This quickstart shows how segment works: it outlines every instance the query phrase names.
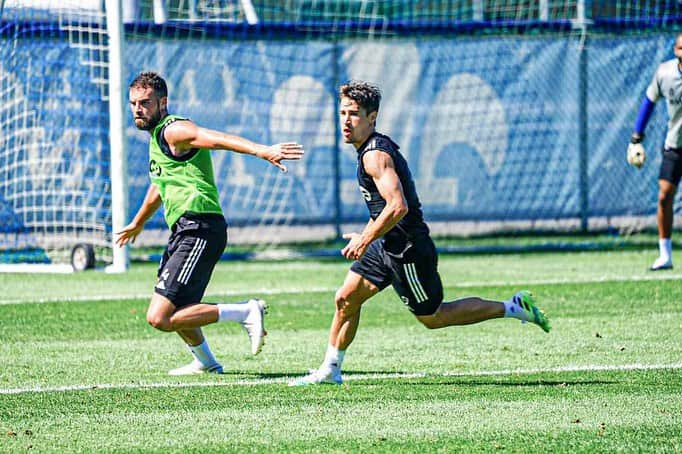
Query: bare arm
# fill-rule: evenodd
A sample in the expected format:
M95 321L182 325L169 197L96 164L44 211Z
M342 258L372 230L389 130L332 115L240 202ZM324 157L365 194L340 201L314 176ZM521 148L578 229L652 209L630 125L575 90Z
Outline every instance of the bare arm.
M345 258L357 260L361 258L371 242L388 232L408 213L408 208L401 183L395 169L392 158L386 153L379 150L373 150L363 155L363 163L365 170L373 179L382 198L386 201L386 205L377 218L369 221L361 234L351 233L343 237L351 240L342 251Z
M296 143L281 143L269 146L256 143L242 137L200 127L190 120L174 122L166 127L164 136L174 156L181 156L195 148L205 148L221 150L229 150L239 153L252 155L264 159L277 167L284 172L288 171L285 166L281 164L281 160L300 160L304 153L303 147Z
M129 224L120 231L115 233L117 235L116 244L121 248L129 242L133 244L136 238L143 229L144 225L147 221L156 211L162 203L158 189L155 185L150 184L146 195L140 208L130 224Z

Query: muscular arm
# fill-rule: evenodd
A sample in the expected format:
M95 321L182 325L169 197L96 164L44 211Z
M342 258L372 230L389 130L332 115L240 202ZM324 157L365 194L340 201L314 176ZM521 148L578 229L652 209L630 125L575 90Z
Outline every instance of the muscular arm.
M147 221L156 211L162 204L158 189L155 185L150 184L146 195L140 208L130 224L129 224L120 231L115 233L117 236L116 243L120 248L129 242L134 243L136 237L140 234L143 229L144 225Z
M304 152L301 145L294 143L282 143L269 146L256 143L242 137L200 127L190 120L173 122L165 128L164 137L169 145L171 152L174 156L180 156L196 148L205 148L219 150L228 150L243 154L249 154L266 160L286 172L286 167L281 164L281 160L300 160Z
M341 252L345 257L351 259L358 259L362 257L370 243L392 229L408 212L408 208L401 183L394 166L393 161L389 154L378 150L373 150L366 153L363 157L363 163L366 173L372 177L382 198L386 201L386 205L377 218L367 224L362 233L358 234L352 234L345 236L351 240Z
M393 161L389 154L378 150L374 150L367 153L363 156L363 163L366 171L373 179L382 198L386 201L386 205L383 209L378 217L370 224L362 231L362 236L367 238L368 243L382 236L394 227L408 212L407 202L404 195L402 185L396 172Z

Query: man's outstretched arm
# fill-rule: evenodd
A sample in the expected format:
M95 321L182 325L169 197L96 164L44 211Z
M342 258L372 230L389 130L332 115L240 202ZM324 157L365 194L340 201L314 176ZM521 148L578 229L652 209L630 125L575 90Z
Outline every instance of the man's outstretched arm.
M254 155L269 162L284 172L288 169L281 162L285 160L300 160L304 153L302 145L294 142L281 143L268 146L254 142L242 137L200 127L190 120L174 122L166 127L164 137L174 155L179 156L195 148L205 148L219 150L228 150L244 154Z

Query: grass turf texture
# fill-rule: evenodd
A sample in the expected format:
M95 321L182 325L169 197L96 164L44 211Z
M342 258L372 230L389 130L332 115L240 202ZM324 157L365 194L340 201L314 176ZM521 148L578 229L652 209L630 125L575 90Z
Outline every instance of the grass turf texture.
M520 288L531 288L551 318L554 330L548 335L536 327L509 320L495 320L475 325L428 331L416 322L390 288L366 304L357 338L347 355L343 387L287 388L286 381L318 365L324 355L334 290L342 281L349 263L332 260L271 263L239 262L219 264L207 294L207 301L235 301L251 296L265 296L270 306L266 345L260 357L250 357L247 336L237 324L217 324L205 328L208 341L227 372L221 376L169 377L165 372L191 359L176 334L156 332L144 322L148 296L155 281L153 264L135 265L127 275L88 273L72 275L0 275L0 359L0 451L132 451L185 452L227 451L446 452L492 451L531 452L679 452L682 448L682 335L680 331L682 276L678 271L651 273L645 270L654 257L650 250L557 254L442 256L440 268L447 298L475 295L504 300Z

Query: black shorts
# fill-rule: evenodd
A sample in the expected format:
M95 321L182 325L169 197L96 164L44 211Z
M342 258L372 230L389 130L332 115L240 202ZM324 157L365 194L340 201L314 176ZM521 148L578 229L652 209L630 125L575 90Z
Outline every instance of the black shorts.
M662 151L662 159L659 176L660 179L670 182L677 187L682 175L682 149L674 149L664 148Z
M167 298L177 307L182 307L187 305L201 302L215 265L220 258L225 248L227 240L227 227L224 217L218 214L194 214L186 213L173 225L167 246L160 263L158 271L158 281L155 287L155 292Z
M369 247L362 259L353 263L351 270L365 278L382 290L391 284L405 305L406 304L412 313L416 315L430 315L436 312L443 299L443 291L441 279L437 270L438 258L435 246L430 237L425 235L414 240L411 245L400 254L391 254L385 250L381 239L374 241Z

